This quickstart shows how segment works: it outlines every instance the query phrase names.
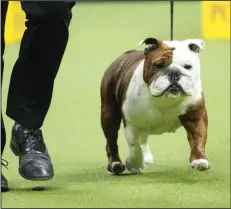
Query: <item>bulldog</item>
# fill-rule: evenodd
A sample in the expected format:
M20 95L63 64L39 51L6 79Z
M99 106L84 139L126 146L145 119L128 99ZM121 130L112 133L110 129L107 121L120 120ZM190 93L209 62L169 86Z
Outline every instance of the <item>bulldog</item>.
M126 168L133 174L138 174L143 173L144 165L153 163L153 157L148 142L148 135L160 135L166 133L173 133L183 125L186 132L190 148L190 155L189 159L191 166L194 170L203 171L209 169L210 166L205 153L205 149L207 137L208 119L202 87L200 75L200 50L205 48L205 44L203 40L197 39L189 39L181 41L164 41L154 38L148 38L139 42L139 45L145 44L144 50L131 50L126 52L121 55L108 67L103 76L101 83L101 125L106 141L106 151L108 159L108 163L107 170L115 174L121 174ZM125 164L121 161L119 154L117 140L121 122L123 120L124 129L124 133L128 146L128 154Z

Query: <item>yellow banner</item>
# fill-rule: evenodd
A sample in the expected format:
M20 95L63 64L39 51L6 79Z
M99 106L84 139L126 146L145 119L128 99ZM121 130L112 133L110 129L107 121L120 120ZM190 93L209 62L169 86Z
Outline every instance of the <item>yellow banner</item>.
M5 40L6 44L10 44L15 43L21 40L24 31L26 27L25 26L25 21L26 19L25 14L21 8L21 5L19 1L9 1L8 9L6 18L5 29Z
M209 39L230 39L230 9L231 3L228 1L202 1L201 3L202 11L201 15L202 21L202 34L204 38Z

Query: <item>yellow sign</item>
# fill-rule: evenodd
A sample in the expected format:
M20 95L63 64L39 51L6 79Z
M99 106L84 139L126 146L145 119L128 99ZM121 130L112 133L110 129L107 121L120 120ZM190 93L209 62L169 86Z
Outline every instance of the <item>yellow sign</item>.
M21 41L21 39L23 35L23 33L26 27L25 26L25 21L26 19L25 14L21 8L21 5L19 1L9 1L8 9L6 18L5 29L5 40L6 44L10 44Z
M209 39L230 39L230 9L231 3L228 1L202 1L201 4L202 8L202 12L201 16L202 20L202 34L204 38Z

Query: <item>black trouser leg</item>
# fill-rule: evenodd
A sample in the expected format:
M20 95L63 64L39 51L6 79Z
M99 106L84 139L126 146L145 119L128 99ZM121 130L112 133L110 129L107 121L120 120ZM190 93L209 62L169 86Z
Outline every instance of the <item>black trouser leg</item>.
M8 2L6 1L2 2L1 0L1 93L2 91L2 82L4 67L4 61L3 57L5 48L5 41L4 37L5 25L6 15L8 6ZM2 105L1 107L1 154L2 156L3 152L6 142L6 134L5 130L4 123L2 115Z
M39 2L35 1L28 2L26 1L21 1L22 8L26 14L27 20L26 24L27 28L24 33L21 43L19 56L14 66L11 77L7 103L7 109L6 113L9 117L27 128L31 128L36 129L41 127L45 118L51 102L54 83L68 40L69 35L68 30L69 24L72 16L71 9L75 3L73 2L47 2L43 1Z

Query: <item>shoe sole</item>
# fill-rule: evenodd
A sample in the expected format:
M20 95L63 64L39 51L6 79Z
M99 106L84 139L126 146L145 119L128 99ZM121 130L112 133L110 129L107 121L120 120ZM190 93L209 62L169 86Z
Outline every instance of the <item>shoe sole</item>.
M22 177L27 180L32 181L46 181L51 180L54 176L54 175L47 177L27 177L22 174L18 168L18 171L21 176Z
M51 180L54 176L54 175L46 177L27 177L22 174L18 168L18 171L21 176L22 177L27 180L34 181L46 181ZM14 144L10 143L10 147L15 156L19 156L19 154L17 150L13 145Z

